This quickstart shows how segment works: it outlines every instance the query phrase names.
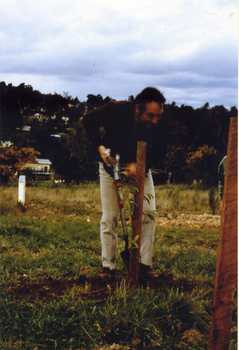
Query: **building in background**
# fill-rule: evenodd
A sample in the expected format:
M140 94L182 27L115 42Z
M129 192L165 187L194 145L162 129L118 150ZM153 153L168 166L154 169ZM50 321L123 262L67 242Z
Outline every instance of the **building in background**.
M25 172L27 176L31 176L32 179L38 181L50 181L51 173L51 168L52 162L48 159L35 158L35 163L26 163L24 167L24 172Z

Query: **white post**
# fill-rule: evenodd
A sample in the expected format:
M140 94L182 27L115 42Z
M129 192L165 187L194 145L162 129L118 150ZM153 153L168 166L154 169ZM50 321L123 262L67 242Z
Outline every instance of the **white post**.
M18 185L18 202L21 202L24 206L25 202L25 187L26 177L25 175L21 175L19 178Z

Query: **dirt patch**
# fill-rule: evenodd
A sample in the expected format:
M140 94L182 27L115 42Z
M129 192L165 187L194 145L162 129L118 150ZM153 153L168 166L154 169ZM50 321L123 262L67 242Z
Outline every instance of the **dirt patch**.
M220 224L221 216L219 215L212 215L205 213L203 215L189 214L171 214L167 215L164 217L160 217L156 219L156 224L157 226L168 227L173 226L180 227L197 228L195 229L206 228L220 228Z
M82 297L90 299L98 300L103 302L107 296L116 290L122 283L125 284L129 283L127 276L119 276L118 278L117 273L115 277L88 277L84 275L79 276L77 279L62 279L44 278L43 280L34 282L24 282L20 277L18 285L8 289L7 293L16 295L19 301L26 298L30 301L41 300L47 300L63 296L65 293L69 293L73 298ZM179 293L180 292L192 290L194 287L193 283L186 280L175 279L170 272L165 271L159 275L157 279L140 282L146 288L166 289L174 287L178 288Z
M181 227L185 227L198 229L203 228L220 228L221 215L214 215L206 213L202 214L191 214L169 213L162 217L156 217L156 226L168 227L172 226ZM67 210L61 208L57 209L49 203L45 201L39 202L33 200L24 207L24 211L25 215L29 216L35 220L48 221L48 220L59 221L60 217L62 218L73 219L82 218L83 213L74 213L74 208L71 208L70 202L66 205L68 205ZM101 205L94 205L94 211L101 215ZM92 209L92 206L88 204L84 204L85 208ZM86 220L90 222L90 219L86 214Z
M171 213L166 215L163 217L158 217L156 220L156 225L166 227L175 226L179 227L202 228L220 228L221 215L212 215L207 213L196 215L198 214L185 214ZM51 204L46 202L47 201L37 202L32 200L31 202L27 204L24 208L24 212L29 216L35 220L52 220L53 217L57 218L54 220L58 221L57 216L65 217L71 219L77 219L78 217L82 218L82 214L80 215L76 213L68 213L58 209L54 208ZM100 216L102 206L98 205L94 206L94 210L98 212Z

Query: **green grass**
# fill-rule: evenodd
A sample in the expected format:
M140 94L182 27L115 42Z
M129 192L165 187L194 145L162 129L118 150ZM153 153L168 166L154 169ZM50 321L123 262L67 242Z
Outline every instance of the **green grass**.
M145 288L130 289L127 282L127 273L118 254L116 281L103 281L98 278L98 274L101 269L99 231L100 209L98 184L88 185L78 187L54 189L46 188L31 188L25 207L24 212L16 205L13 188L4 188L0 228L1 274L1 326L1 349L15 349L34 350L49 349L69 350L74 349L95 349L116 343L119 349L198 349L208 349L219 230L215 229L164 228L157 226L154 248L153 268L162 276L159 284ZM200 192L196 211L203 213L210 209L203 199L207 194ZM163 187L155 189L168 204L168 198L179 190L173 188L170 196L165 194L169 189ZM190 193L190 188L185 188L188 200L195 201L195 193ZM236 349L236 341L232 339L230 350ZM119 239L119 252L124 249L123 241ZM166 212L172 212L176 209L171 206ZM57 287L61 288L62 293L57 293ZM235 330L235 321L231 328Z
M96 234L99 225L95 224L88 225L87 222L71 222L65 221L52 224L52 223L38 221L36 222L30 219L3 218L1 222L1 228L0 230L2 238L1 244L2 258L2 268L10 274L17 271L21 274L37 272L36 273L47 271L54 276L70 271L77 274L79 266L92 265L99 264L100 247L100 243L96 238Z
M202 280L206 277L212 284L215 276L215 267L217 250L215 250L218 240L218 232L215 230L194 230L192 233L192 229L181 229L179 230L170 230L162 232L156 239L155 245L159 247L155 253L154 258L154 263L157 268L162 271L166 270L170 270L173 275L181 278L185 278L189 279L189 276L195 280L196 279Z
M205 340L203 335L208 333L209 327L204 311L200 309L200 301L189 299L187 295L178 295L172 290L160 295L155 291L145 291L139 290L127 292L123 287L119 287L113 294L108 297L99 308L97 301L80 299L76 300L67 295L59 300L53 300L43 303L37 300L34 302L22 301L17 304L13 297L4 296L2 300L2 309L4 328L2 328L6 338L5 347L11 349L14 345L21 346L25 349L37 348L42 349L53 349L76 348L89 349L98 344L111 344L115 343L126 346L135 344L136 348L151 348L156 346L163 349L182 348L180 344L183 334L185 339L185 333L190 331L194 336L194 346L205 348Z

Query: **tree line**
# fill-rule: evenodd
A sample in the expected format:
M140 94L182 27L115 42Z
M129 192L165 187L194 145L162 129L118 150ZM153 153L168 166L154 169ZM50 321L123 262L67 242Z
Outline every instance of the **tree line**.
M12 163L22 158L19 154L30 154L30 160L35 154L41 157L50 159L57 177L69 182L93 181L98 179L98 164L99 158L97 150L91 144L85 132L82 121L84 113L107 103L114 98L108 97L104 98L100 95L88 94L86 101L80 101L64 92L63 96L59 94L44 94L23 83L17 86L0 82L0 102L1 138L2 144L0 157L1 161L0 167L1 181L7 181L16 175L16 171L11 175L11 169L18 169L18 173L22 171ZM206 103L202 107L194 109L193 107L185 105L177 106L174 102L166 105L164 109L169 121L169 135L168 152L161 173L157 178L157 182L165 182L170 172L172 176L172 181L178 183L190 183L194 180L201 180L207 186L212 186L216 180L217 165L226 153L230 118L237 118L237 109L234 105L229 111L223 105L211 107ZM127 99L134 100L134 96L130 95ZM5 141L10 141L11 146L6 145ZM21 161L27 161L26 156ZM11 158L8 154L13 153Z

